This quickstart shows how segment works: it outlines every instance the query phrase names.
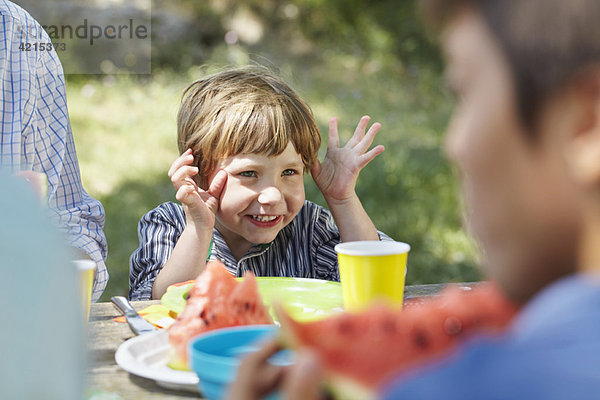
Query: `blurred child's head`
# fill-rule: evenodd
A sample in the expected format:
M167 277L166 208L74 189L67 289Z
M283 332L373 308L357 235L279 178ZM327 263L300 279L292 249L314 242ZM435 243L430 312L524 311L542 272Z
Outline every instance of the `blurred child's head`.
M220 196L220 203L216 218L216 226L236 256L236 251L244 252L251 244L272 242L283 227L290 223L299 212L305 200L303 172L315 162L320 144L320 135L310 108L288 85L265 69L254 67L245 67L221 72L199 80L186 89L178 118L179 149L183 153L188 147L192 149L199 171L197 183L206 190L219 170L225 170L228 175L226 184Z
M426 20L437 29L444 29L464 8L471 8L478 13L499 49L502 53L515 85L515 93L519 116L528 128L533 128L537 115L548 96L591 63L597 63L600 52L600 25L597 21L600 14L600 2L593 0L566 1L560 0L423 0Z
M584 227L598 211L597 192L589 204L596 210L586 213L585 200L592 199L589 194L600 189L600 137L597 133L600 119L599 95L600 89L600 25L597 18L600 13L600 3L596 0L424 0L426 16L442 32L441 42L447 57L447 79L457 95L457 106L446 135L446 150L459 169L467 207L468 223L483 248L486 272L501 285L513 299L524 302L549 283L576 270Z
M181 154L188 148L192 149L199 168L199 183L202 188L207 186L206 178L214 171L219 160L240 154L263 154L269 156L281 154L290 142L302 158L305 167L310 167L316 160L321 141L319 131L310 108L286 83L263 67L248 66L223 71L203 78L193 83L184 91L183 100L178 116L178 145Z

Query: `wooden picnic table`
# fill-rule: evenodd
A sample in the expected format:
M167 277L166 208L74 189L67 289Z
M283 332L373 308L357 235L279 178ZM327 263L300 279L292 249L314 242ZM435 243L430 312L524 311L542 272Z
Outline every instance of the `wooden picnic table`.
M125 341L135 336L127 324L113 321L120 314L110 302L92 304L91 309L89 326L88 343L90 363L88 370L88 385L91 389L116 394L124 400L183 399L200 399L200 394L177 390L167 389L158 385L155 381L136 376L120 368L115 362L115 353L118 347ZM432 284L430 285L421 285L407 286L405 290L405 298L423 297L436 295L446 284ZM138 311L153 304L161 304L157 301L142 301L132 302L133 307ZM472 284L463 284L467 286L472 286Z

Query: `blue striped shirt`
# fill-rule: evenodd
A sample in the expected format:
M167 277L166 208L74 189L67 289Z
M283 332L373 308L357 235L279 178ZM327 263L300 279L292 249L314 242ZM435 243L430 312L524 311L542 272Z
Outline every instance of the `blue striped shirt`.
M107 243L103 232L104 220L104 211L101 203L89 196L82 186L74 142L67 107L63 69L55 51L41 50L24 51L20 49L21 43L39 44L52 42L43 29L24 9L8 1L0 0L0 91L2 95L0 102L0 167L12 173L30 170L46 174L48 184L48 208L55 223L66 235L71 245L86 252L98 266L93 291L94 302L100 297L108 280L108 274L104 263L107 253Z
M338 229L329 210L306 200L303 206L296 217L280 231L272 243L253 245L240 260L236 260L217 228L213 230L213 244L209 260L221 260L232 274L238 277L251 270L256 276L277 276L310 278L339 281L337 257L334 247L341 241ZM171 254L186 225L185 215L182 206L171 202L167 202L150 211L141 218L138 228L140 247L130 256L130 284L129 297L133 300L147 300L151 298L152 288L155 279ZM378 232L381 240L393 240L385 234Z

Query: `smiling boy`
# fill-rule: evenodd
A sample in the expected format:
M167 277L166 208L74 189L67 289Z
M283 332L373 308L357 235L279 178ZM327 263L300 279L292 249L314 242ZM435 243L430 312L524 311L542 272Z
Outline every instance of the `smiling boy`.
M385 149L380 145L368 150L381 125L374 123L366 133L369 117L362 117L353 136L344 147L340 147L336 119L330 121L327 153L322 163L316 159L321 140L311 109L286 83L262 68L246 67L221 72L199 80L186 89L178 117L178 143L181 154L170 167L169 175L177 192L176 198L183 204L165 203L143 216L139 226L140 247L130 257L130 298L136 300L160 298L169 285L195 278L204 268L207 260L220 259L232 274L240 277L248 269L258 276L284 276L339 280L335 245L342 241L390 239L376 230L355 192L355 186L360 170ZM330 210L305 200L303 173L309 169Z

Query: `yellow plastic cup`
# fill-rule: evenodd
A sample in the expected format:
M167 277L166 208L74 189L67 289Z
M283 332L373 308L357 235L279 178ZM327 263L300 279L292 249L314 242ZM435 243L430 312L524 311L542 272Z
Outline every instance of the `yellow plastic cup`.
M84 321L87 323L89 319L89 315L91 303L92 291L96 265L92 260L83 259L73 261L77 270L78 276L79 288L81 300L81 307L83 314Z
M338 244L335 248L338 258L341 284L345 310L350 311L360 311L375 301L383 301L397 307L402 307L404 291L407 261L407 256L411 246L403 242L383 241L356 241Z

